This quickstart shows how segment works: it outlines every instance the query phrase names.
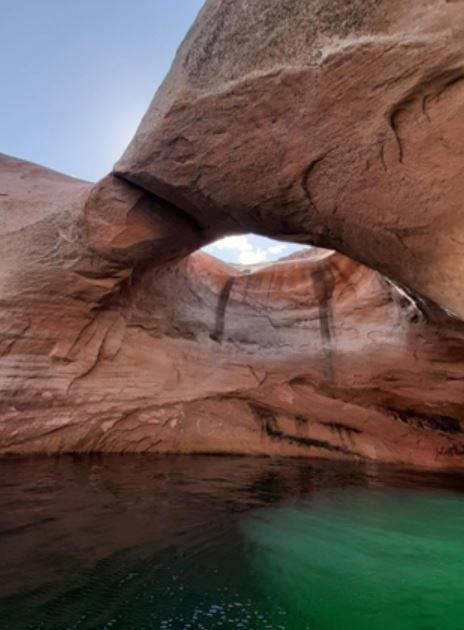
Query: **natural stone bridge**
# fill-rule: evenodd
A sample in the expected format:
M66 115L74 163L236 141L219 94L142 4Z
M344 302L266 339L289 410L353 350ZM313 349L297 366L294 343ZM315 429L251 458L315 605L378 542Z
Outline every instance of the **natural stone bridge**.
M251 2L208 0L180 49L173 67L114 172L95 186L7 156L0 157L1 266L0 271L0 453L115 451L273 453L320 457L357 458L440 467L462 467L464 451L464 278L464 147L464 2L440 0L255 0ZM271 265L241 271L196 250L222 235L249 232L320 246Z

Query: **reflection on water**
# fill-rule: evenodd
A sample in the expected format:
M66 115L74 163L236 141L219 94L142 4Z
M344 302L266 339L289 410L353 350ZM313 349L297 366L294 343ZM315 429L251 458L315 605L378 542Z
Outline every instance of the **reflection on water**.
M185 457L107 457L1 460L0 490L0 627L7 629L133 629L228 628L338 630L388 629L411 630L463 630L464 622L464 478L453 475L439 475L352 464L247 458Z

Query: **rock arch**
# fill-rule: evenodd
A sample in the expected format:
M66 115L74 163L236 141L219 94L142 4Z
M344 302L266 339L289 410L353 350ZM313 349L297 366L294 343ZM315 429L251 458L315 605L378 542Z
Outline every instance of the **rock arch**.
M462 5L441 0L346 2L259 0L253 3L208 0L181 48L172 69L114 172L95 186L7 156L0 157L1 266L0 271L0 453L116 451L272 453L396 462L439 467L462 467L464 350L461 234L464 162L461 148L463 87ZM334 254L318 249L243 274L196 249L220 236L248 231L339 250Z

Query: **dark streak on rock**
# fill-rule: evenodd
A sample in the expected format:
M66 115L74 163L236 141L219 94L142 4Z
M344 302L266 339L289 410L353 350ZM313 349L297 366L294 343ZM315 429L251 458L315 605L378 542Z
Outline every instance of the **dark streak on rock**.
M311 272L312 279L315 292L315 296L319 304L319 320L320 330L323 352L326 359L326 376L329 381L333 381L333 370L331 340L331 322L332 318L331 307L331 300L334 282L331 273L322 267Z
M437 454L440 455L456 456L460 456L464 455L464 445L462 444L456 444L449 447L445 448L438 449Z
M406 424L424 429L429 429L450 434L457 434L462 432L460 421L453 417L444 415L426 414L408 410L400 411L391 408L387 410L391 412L395 418Z
M330 429L339 432L346 432L352 434L361 434L362 432L360 429L346 425L341 423L334 422L331 422L327 423L322 423Z
M295 422L298 428L302 429L300 428L306 427L309 421L305 416L298 414L296 415L295 416Z
M271 439L281 441L285 441L291 444L296 444L309 448L311 447L346 454L344 455L358 456L358 454L350 450L340 446L332 444L326 441L305 437L293 435L284 432L279 429L277 419L274 411L266 407L249 402L249 407L252 412L260 423L262 431Z
M225 321L225 313L231 290L235 280L235 277L229 277L225 283L220 293L216 309L216 315L215 328L213 333L211 333L210 338L218 343L222 343L224 333Z
M321 423L325 426L331 431L336 432L339 440L343 445L347 440L351 446L355 446L354 435L363 433L362 431L354 427L349 426L342 423L336 422L330 422L328 423Z

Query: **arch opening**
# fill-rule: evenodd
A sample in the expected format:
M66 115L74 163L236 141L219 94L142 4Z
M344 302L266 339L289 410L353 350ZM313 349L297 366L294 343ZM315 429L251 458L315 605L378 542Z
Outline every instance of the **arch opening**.
M285 241L277 240L251 233L227 236L216 241L204 247L203 251L227 263L244 268L259 265L269 264L295 255L299 252L303 252L309 249L311 246Z

